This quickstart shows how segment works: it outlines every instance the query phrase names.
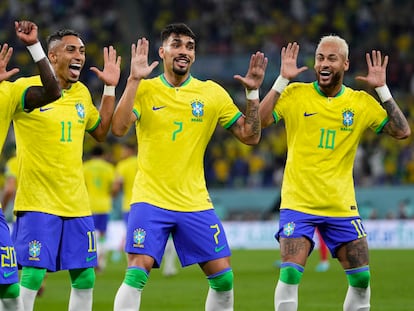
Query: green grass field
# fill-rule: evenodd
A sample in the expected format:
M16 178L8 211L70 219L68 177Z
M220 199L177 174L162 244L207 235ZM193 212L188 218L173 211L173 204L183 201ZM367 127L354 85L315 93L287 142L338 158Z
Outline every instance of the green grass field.
M413 310L413 271L412 266L414 258L414 250L371 250L371 256L372 292L371 309L377 311L404 311ZM232 264L235 275L235 311L254 311L273 310L273 297L275 285L278 278L278 271L273 265L274 261L279 258L278 252L269 250L233 250ZM179 274L170 278L163 277L159 269L153 270L142 296L141 311L193 311L204 310L204 303L207 290L207 282L198 266L192 266L180 270ZM320 273L314 271L319 255L314 251L308 262L299 291L299 311L342 310L342 305L347 286L345 275L336 260L331 260L331 267L328 272ZM125 261L114 263L109 261L107 269L101 274L97 275L96 285L94 293L94 311L111 311L115 293L123 278L125 267ZM69 296L69 274L65 271L48 274L45 293L36 300L35 311L66 310Z

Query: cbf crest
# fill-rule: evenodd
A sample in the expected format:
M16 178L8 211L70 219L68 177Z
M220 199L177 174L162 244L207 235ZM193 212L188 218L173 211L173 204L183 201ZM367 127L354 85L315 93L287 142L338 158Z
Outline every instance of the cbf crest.
M191 104L192 111L192 115L196 118L192 118L191 121L198 122L202 122L202 118L204 115L204 105L201 101L197 100L194 100Z
M39 258L40 254L42 245L39 241L35 240L34 240L30 242L29 243L29 260L35 261L39 261L41 259Z
M290 236L294 233L295 227L296 226L294 222L290 222L286 224L283 227L283 232L286 236Z
M343 124L345 127L349 127L353 125L354 121L354 112L350 109L345 109L342 113Z
M134 230L133 235L134 247L143 248L144 246L145 239L146 235L146 231L144 229L140 228Z
M85 109L83 104L81 103L77 103L75 106L77 112L77 116L78 115L80 119L84 119L85 117Z

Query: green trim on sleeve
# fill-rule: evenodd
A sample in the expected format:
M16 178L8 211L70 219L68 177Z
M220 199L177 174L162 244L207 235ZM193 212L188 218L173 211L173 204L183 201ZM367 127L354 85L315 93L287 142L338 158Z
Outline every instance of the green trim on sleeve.
M101 121L101 117L99 117L97 121L93 127L92 128L85 130L89 133L93 132L96 128L97 128Z
M385 125L389 120L387 116L377 128L375 131L375 133L379 134L380 133L381 133Z
M239 111L228 123L224 125L224 127L225 129L229 129L242 115L241 111L240 113Z
M136 115L137 120L141 119L140 118L140 113L134 108L132 112Z

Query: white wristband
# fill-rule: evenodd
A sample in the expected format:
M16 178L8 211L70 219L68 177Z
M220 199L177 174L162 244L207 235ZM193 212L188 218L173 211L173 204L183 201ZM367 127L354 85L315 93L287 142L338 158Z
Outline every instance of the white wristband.
M382 103L383 103L391 99L392 97L392 95L387 85L386 84L380 87L376 87L375 90L377 93Z
M36 43L26 47L29 51L35 63L46 57L45 53L42 47L40 42L38 42Z
M288 79L283 77L280 74L274 83L273 87L271 88L280 94L281 94L286 87L288 85L289 81Z
M258 100L259 98L259 91L258 89L252 90L247 90L246 88L245 92L246 90L246 98L249 100Z
M115 96L115 86L104 85L103 95L110 96Z

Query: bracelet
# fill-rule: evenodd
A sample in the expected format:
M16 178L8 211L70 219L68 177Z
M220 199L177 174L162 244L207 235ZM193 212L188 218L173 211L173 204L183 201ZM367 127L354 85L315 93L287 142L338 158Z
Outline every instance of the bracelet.
M39 41L29 46L27 46L27 48L29 51L35 63L46 57L45 53L42 47L40 42Z
M258 100L259 98L259 91L258 89L252 90L245 89L246 93L246 98L249 100Z
M110 96L115 96L115 86L105 85L104 86L103 95Z
M288 85L289 81L288 79L283 77L280 74L274 83L272 87L272 89L281 94L286 87Z
M375 90L377 93L382 103L383 103L391 99L392 97L392 95L387 85L386 84L380 87L376 87Z

